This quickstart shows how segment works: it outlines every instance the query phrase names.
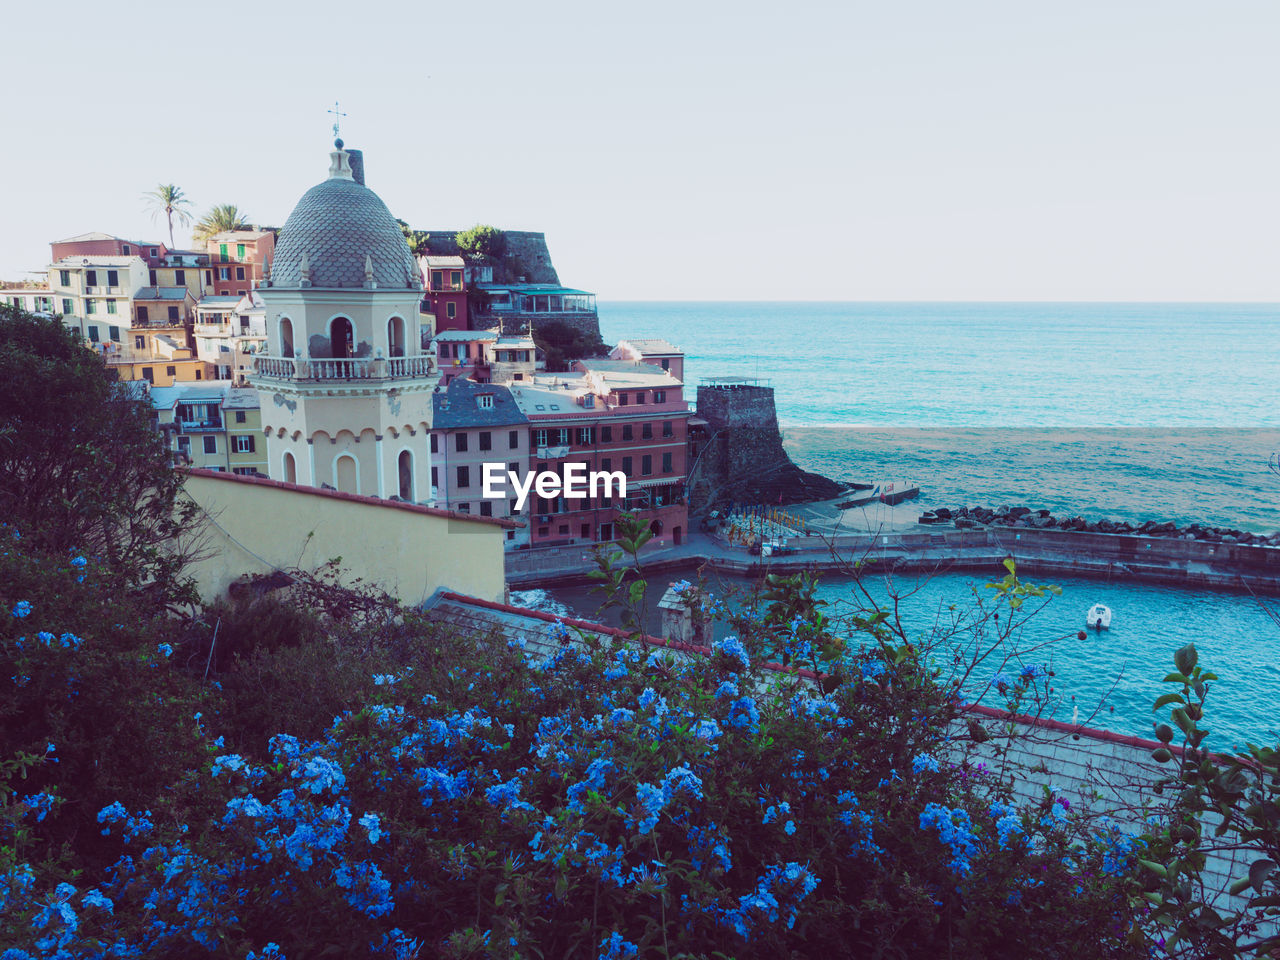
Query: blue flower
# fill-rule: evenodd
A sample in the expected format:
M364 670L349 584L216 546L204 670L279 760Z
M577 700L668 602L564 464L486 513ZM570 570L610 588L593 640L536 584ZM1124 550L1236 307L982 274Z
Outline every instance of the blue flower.
M158 652L167 658L172 655L173 649L171 645L167 643L160 643L157 648Z
M623 960L637 955L638 949L637 945L624 939L617 931L613 931L610 936L601 941L598 960Z
M712 649L714 653L722 654L731 660L735 662L734 673L739 667L743 670L750 669L750 658L742 643L737 637L729 636L712 643Z
M32 811L36 812L36 822L42 822L52 809L57 798L45 791L23 798L22 802Z
M86 558L82 556L75 556L70 562L73 567L78 568L84 568L87 564Z
M12 611L12 616L19 619L27 617L32 612L32 606L30 602L24 600L17 602Z
M382 835L380 827L380 820L377 814L372 812L368 812L358 819L358 823L367 830L370 843L375 844Z
M922 753L912 758L911 764L912 773L918 775L924 771L939 772L939 764L938 760L928 753Z

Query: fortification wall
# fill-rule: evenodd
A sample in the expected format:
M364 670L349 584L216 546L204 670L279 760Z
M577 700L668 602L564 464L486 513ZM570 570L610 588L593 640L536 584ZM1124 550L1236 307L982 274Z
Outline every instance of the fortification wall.
M503 273L509 269L523 269L526 282L560 284L559 278L551 257L544 233L539 232L504 230L506 249L503 263L494 264L495 279L504 282L516 282L516 276L508 276ZM435 230L426 230L429 235L427 246L432 255L458 255L457 236L461 230Z
M712 384L699 386L697 392L697 415L707 420L712 438L704 452L696 475L690 483L690 512L709 508L716 503L730 500L742 503L783 504L826 499L837 496L844 488L840 484L797 467L784 450L777 420L773 388L754 384Z

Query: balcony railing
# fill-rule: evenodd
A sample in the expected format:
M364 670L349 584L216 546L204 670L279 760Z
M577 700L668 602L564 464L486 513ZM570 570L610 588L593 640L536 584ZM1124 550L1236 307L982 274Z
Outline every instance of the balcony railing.
M336 381L406 379L427 377L436 373L432 357L364 358L328 359L314 358L286 358L259 356L255 362L255 375L259 377L305 381Z

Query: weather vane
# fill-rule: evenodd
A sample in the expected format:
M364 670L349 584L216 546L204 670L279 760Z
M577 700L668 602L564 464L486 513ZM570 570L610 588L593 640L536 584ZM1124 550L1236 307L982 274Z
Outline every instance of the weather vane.
M335 100L334 108L326 111L335 116L335 120L333 124L333 133L335 138L339 136L340 128L340 119L348 115L344 112L339 111L339 102Z

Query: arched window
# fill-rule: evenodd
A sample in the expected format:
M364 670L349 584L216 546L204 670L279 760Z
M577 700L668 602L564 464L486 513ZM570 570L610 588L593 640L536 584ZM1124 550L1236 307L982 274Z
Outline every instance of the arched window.
M334 467L335 485L340 492L359 494L358 467L355 458L348 454L344 454L337 459Z
M283 455L283 478L285 482L293 484L297 483L296 461L292 453L286 450Z
M293 329L291 320L287 317L281 317L279 326L281 349L281 356L288 358L292 358L294 354Z
M413 456L409 450L402 450L398 457L399 497L404 500L411 502L415 500L414 494L413 471Z
M353 331L351 321L346 317L337 317L330 322L330 335L331 357L338 359L351 358L354 354Z
M394 316L388 320L388 340L390 357L405 357L405 323L402 317Z

